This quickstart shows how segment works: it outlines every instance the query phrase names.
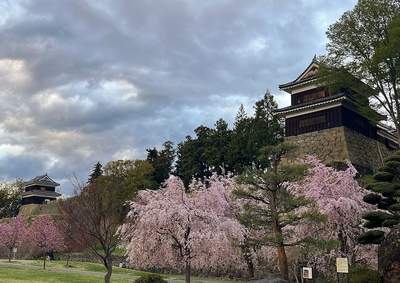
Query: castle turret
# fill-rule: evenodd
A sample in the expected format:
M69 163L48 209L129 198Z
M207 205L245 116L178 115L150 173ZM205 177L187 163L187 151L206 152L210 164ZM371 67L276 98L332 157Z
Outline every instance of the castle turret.
M55 192L55 188L60 185L56 182L51 179L47 174L38 176L31 180L24 183L24 190L21 194L21 205L30 204L40 204L47 203L54 200L62 194Z
M327 165L338 167L346 160L350 160L359 171L371 173L381 166L383 158L389 155L391 151L397 148L396 138L388 128L382 125L374 125L358 111L352 89L343 88L339 93L329 94L324 87L317 87L317 72L320 64L315 57L309 65L294 81L280 85L279 88L291 95L291 105L276 110L275 114L285 118L285 139L298 145L301 158L307 155L314 155Z

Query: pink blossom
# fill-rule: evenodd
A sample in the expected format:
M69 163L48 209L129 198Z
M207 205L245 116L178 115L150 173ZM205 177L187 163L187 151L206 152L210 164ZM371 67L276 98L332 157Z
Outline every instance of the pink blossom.
M189 187L191 192L187 193L181 180L176 178L169 179L166 183L165 187L157 191L140 191L136 199L131 202L131 210L127 216L133 220L132 224L123 225L119 232L127 249L128 263L135 268L168 267L188 272L187 268L212 268L220 270L227 269L233 266L240 268L244 264L240 250L233 246L234 239L240 241L243 236L242 227L235 218L234 206L230 204L229 192L234 186L234 180L214 175L207 181L208 189L202 182L195 182Z

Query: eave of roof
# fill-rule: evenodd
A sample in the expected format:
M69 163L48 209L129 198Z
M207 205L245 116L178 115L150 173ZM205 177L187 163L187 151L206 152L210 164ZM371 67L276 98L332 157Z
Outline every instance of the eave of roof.
M306 78L300 81L297 81L295 80L291 82L280 85L279 84L279 89L284 90L290 89L291 88L296 87L312 82L316 81L317 77L318 76L314 75Z
M342 100L350 99L349 96L343 93L339 93L341 94L334 95L303 103L298 105L292 106L288 106L283 108L277 109L273 112L279 115L288 113L305 109L309 108L316 107L326 104L339 101Z
M34 196L49 197L55 198L61 196L61 194L56 192L50 191L32 190L33 191L23 192L19 195L23 198Z
M47 174L43 175L37 176L35 178L26 182L25 181L23 185L26 189L26 187L34 185L41 185L45 186L54 187L61 185L60 184L51 179Z
M312 61L310 63L296 79L290 82L280 85L279 84L279 89L284 90L285 90L311 82L316 80L317 76L315 75L308 77L304 78L300 80L301 77L305 75L306 72L310 69L313 64L319 65L320 64L316 58L316 56L314 56Z

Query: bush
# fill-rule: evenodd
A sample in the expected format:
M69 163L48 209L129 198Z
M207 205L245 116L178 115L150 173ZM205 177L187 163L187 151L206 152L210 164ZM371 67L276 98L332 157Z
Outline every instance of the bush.
M134 283L168 283L168 281L164 280L162 277L162 276L155 274L149 274L141 276L134 281Z
M349 273L350 278L350 282L355 283L380 283L381 281L378 271L362 266L357 266L350 268Z

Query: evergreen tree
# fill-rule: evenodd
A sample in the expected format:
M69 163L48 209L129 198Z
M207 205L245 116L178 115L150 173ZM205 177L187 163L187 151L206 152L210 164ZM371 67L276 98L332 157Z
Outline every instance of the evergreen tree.
M255 113L250 125L251 132L249 138L247 146L247 151L249 152L253 167L256 169L261 169L267 165L262 163L259 158L261 148L272 145L276 145L284 141L284 129L280 118L272 112L278 108L277 102L275 102L272 94L267 90L263 97L260 101L256 102L254 107Z
M327 219L316 209L314 201L301 195L297 196L288 189L289 182L293 182L302 179L306 170L306 166L282 166L282 158L289 158L297 147L286 143L282 143L275 146L264 147L261 152L262 156L261 160L268 166L266 170L261 169L249 171L239 177L238 181L241 185L238 189L234 191L234 194L245 201L244 207L245 213L238 220L244 225L249 228L261 231L263 235L262 239L252 239L258 241L260 245L266 245L275 247L278 255L279 266L281 273L281 277L286 280L289 280L288 267L288 262L286 252L286 247L308 242L304 239L299 239L294 237L294 231L290 227L294 228L299 225L312 222L317 223Z
M372 192L364 197L364 201L370 204L376 205L377 210L363 214L363 218L368 221L363 225L367 228L372 229L358 237L358 242L365 244L380 244L383 240L385 236L384 227L390 228L400 223L400 202L399 198L400 194L400 151L398 151L384 160L384 166L379 169L377 173L373 175L373 182L366 187L366 189Z
M236 115L230 144L229 145L228 160L228 164L232 167L235 174L242 174L246 168L251 166L253 157L249 150L248 146L248 142L250 138L251 131L251 127L250 127L252 119L248 116L244 107L242 103Z
M240 108L235 120L235 127L232 131L225 120L220 119L214 124L215 128L210 128L202 125L195 129L196 137L187 136L185 141L178 144L176 166L174 174L182 179L186 188L192 178L204 180L212 175L212 173L222 174L224 172L229 172L235 175L243 173L247 167L258 169L265 168L265 164L262 163L259 158L261 148L268 145L275 145L283 141L283 127L280 119L272 113L279 107L268 90L262 99L255 104L255 113L254 118L248 118L242 104Z
M95 181L94 180L103 175L103 173L102 166L100 162L97 162L94 167L93 171L92 172L89 176L88 182L86 183L91 184Z
M173 168L173 164L175 157L175 151L173 147L173 143L170 141L168 141L163 144L164 148L163 150L159 151L154 147L153 149L145 149L148 153L147 157L147 161L153 166L154 170L152 175L153 181L152 189L157 189L169 178Z

